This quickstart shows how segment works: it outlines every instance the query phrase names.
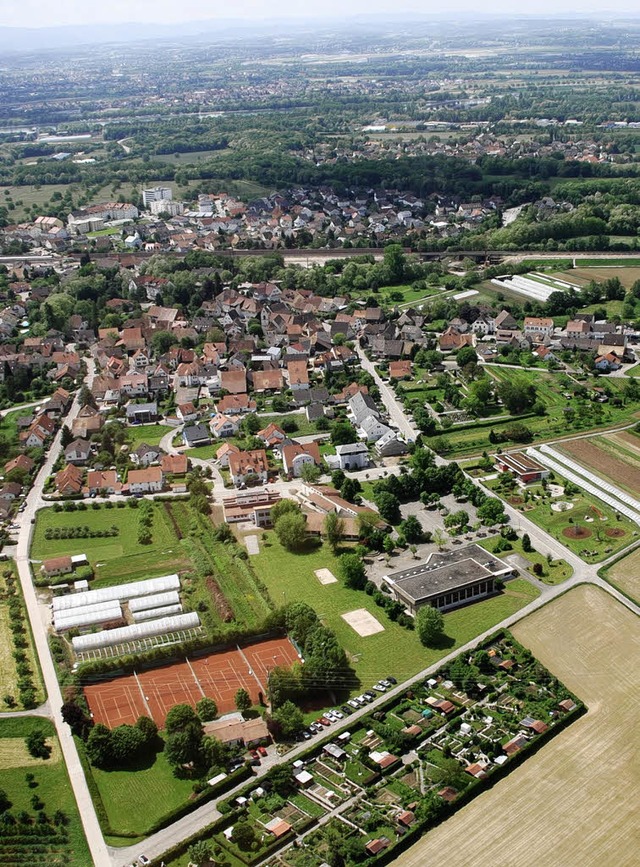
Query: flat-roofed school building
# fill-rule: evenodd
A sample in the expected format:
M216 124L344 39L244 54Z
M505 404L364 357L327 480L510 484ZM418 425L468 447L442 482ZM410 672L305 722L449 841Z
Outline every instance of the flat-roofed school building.
M496 591L495 579L507 579L515 576L515 570L475 543L451 552L434 552L424 561L406 569L396 571L383 576L383 581L389 587L394 598L406 606L409 613L414 615L422 605L429 604L444 611L490 596Z

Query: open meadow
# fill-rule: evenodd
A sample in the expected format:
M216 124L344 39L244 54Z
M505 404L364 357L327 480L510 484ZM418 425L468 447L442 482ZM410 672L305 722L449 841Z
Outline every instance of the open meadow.
M640 634L637 617L598 587L579 586L520 622L511 630L516 638L589 707L588 713L569 726L513 772L431 832L401 856L402 867L423 867L440 859L444 850L452 867L490 864L494 867L556 867L560 864L635 866L640 839L636 798L640 769L632 733L637 727L637 693L640 686Z

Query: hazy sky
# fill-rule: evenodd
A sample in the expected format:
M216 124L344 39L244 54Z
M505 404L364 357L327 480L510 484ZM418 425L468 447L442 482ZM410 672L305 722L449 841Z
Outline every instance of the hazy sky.
M431 9L441 13L449 8L454 16L466 11L526 14L547 13L557 14L564 11L577 11L583 14L594 12L607 17L615 12L638 13L638 0L609 0L604 6L600 0L526 0L516 5L512 0L487 0L480 5L474 0L459 0L449 7L429 0L310 0L269 0L172 0L109 0L97 4L88 0L60 0L56 3L49 0L0 0L0 25L30 27L42 27L70 24L116 23L133 21L142 22L168 23L220 18L247 18L260 19L282 16L310 17L324 15L333 17L364 13L397 12L418 12L423 14Z

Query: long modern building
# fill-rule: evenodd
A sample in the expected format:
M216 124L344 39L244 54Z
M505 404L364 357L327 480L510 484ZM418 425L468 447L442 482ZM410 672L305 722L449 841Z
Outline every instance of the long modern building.
M421 606L428 604L444 611L487 597L494 593L496 579L507 579L515 576L515 570L510 566L476 544L472 544L451 552L434 552L426 560L407 569L395 571L384 576L382 581L389 587L394 598L406 606L409 613L414 615Z

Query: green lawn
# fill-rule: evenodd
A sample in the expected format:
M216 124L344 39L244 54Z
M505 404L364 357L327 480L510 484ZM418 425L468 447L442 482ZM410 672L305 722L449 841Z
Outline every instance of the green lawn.
M202 460L214 460L218 450L226 440L216 440L210 445L187 449L184 453L190 458L196 458Z
M192 781L176 779L163 751L160 751L151 766L135 770L114 770L108 771L92 767L91 773L100 794L112 831L122 834L136 834L141 837L145 836L150 827L167 813L187 801L192 792ZM118 845L131 845L131 839L122 838ZM111 837L109 841L118 846L117 837Z
M130 507L108 509L103 506L95 511L90 505L85 511L55 512L52 507L38 511L30 556L36 560L57 556L85 553L95 570L96 580L92 586L102 586L143 577L153 577L189 568L190 562L178 539L161 503L155 503L151 545L140 545L137 540L138 512ZM85 539L45 539L45 532L48 527L73 527L78 525L87 525L93 530L105 530L115 525L120 531L116 537Z
M571 577L573 569L565 560L555 559L549 564L546 557L537 551L524 552L521 539L511 542L512 550L495 554L502 559L514 554L521 556L531 564L540 563L543 568L542 575L537 576L543 583L551 585L559 584ZM479 544L487 550L493 553L497 538L482 540Z
M7 586L4 574L0 576L0 710L4 711L24 709L21 699L21 693L18 687L19 677L16 660L13 655L16 649L13 634L10 627L11 623L9 605L11 598L17 599L21 603L27 646L24 650L27 664L32 672L31 679L34 689L36 706L41 703L45 698L39 664L35 651L30 626L14 561L9 561L2 572L12 570L14 578L15 595L11 596L7 593ZM12 696L16 703L13 708L3 699Z
M294 422L296 426L295 430L290 431L289 435L293 437L312 435L318 433L315 422L309 422L304 413L286 413L282 414L277 414L259 417L263 430L271 423L281 426L283 422L289 421Z
M55 844L56 856L41 854L34 844L34 837L22 837L17 854L14 849L14 840L0 836L0 863L15 865L21 864L30 867L35 863L64 864L68 867L86 867L91 860L65 765L61 758L53 758L40 764L19 765L2 768L0 786L7 794L12 804L11 811L15 816L25 809L35 821L35 811L30 801L35 793L44 804L44 811L50 818L57 810L61 810L68 816L67 839ZM35 729L41 729L47 737L56 740L52 723L45 719L25 717L0 720L0 738L24 738ZM33 773L38 786L29 789L25 778L25 773ZM53 756L60 756L58 748Z
M127 427L127 439L130 445L131 451L135 451L142 443L152 446L159 445L160 441L165 434L172 430L171 426L159 424L147 424L143 425L138 425Z
M450 640L446 647L437 650L422 648L415 633L390 621L383 610L364 592L345 588L341 582L322 586L313 571L328 567L336 576L338 572L337 559L325 545L306 554L293 554L284 550L271 531L265 538L271 543L269 547L263 544L259 555L251 558L252 565L267 587L276 605L303 600L315 609L327 626L334 630L341 644L349 654L361 683L357 691L367 688L381 678L391 673L400 680L405 680L439 659L453 648L466 642L521 608L538 595L538 591L524 580L510 582L500 596L445 614L445 632ZM339 615L364 607L385 627L384 632L361 638Z

